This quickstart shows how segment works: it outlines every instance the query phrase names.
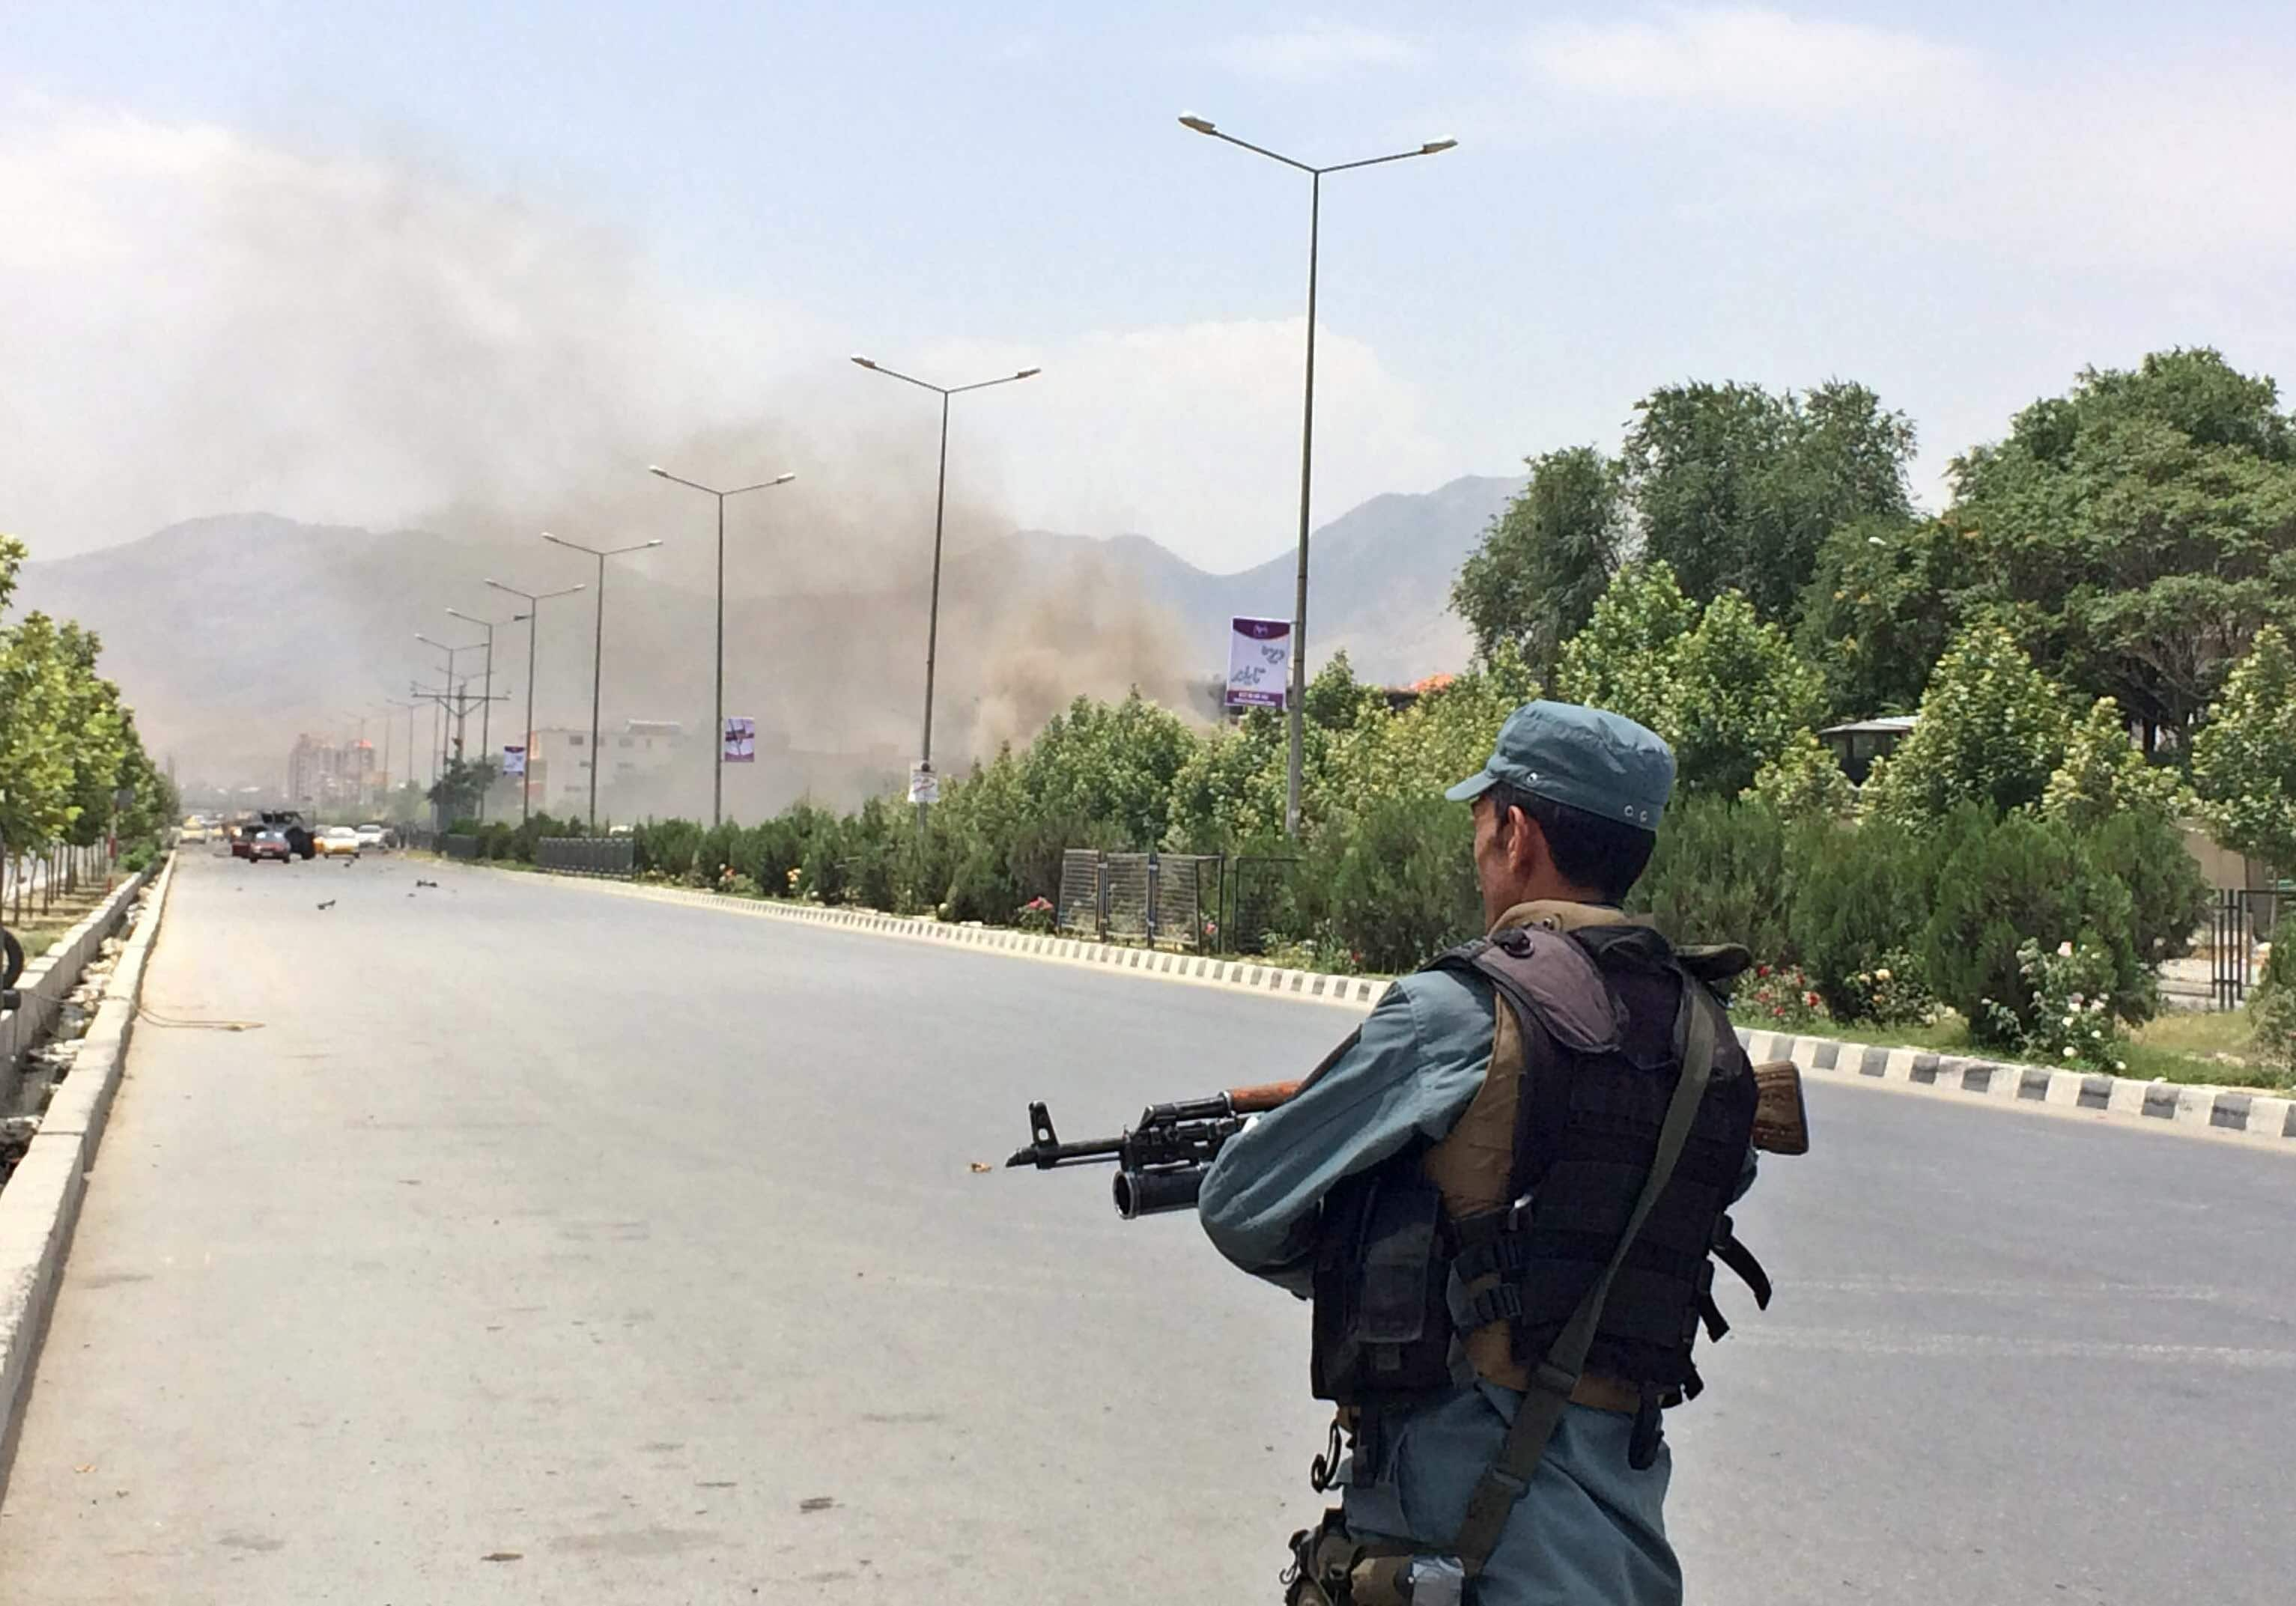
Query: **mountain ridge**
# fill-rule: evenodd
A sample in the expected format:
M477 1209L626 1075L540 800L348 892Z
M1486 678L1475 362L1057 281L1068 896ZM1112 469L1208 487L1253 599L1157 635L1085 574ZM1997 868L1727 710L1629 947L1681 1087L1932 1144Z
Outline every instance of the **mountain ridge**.
M542 553L415 529L376 531L257 512L203 515L117 545L24 564L14 607L76 619L102 636L104 672L121 684L155 752L175 752L187 770L258 782L278 771L299 731L342 731L389 695L404 701L411 677L436 685L445 657L412 640L415 633L458 641L473 633L445 610L504 618L513 600L484 586L489 574L542 587L592 578L573 553ZM1119 695L1131 683L1177 707L1201 703L1202 685L1223 672L1228 616L1290 616L1296 561L1289 552L1231 574L1203 570L1148 537L1018 530L949 557L943 574L939 756L949 762L1026 734L1073 694ZM922 702L925 575L874 573L846 590L727 595L727 711L750 713L794 751L864 757L872 783L910 750ZM1447 607L1452 576L1521 480L1469 475L1424 493L1385 493L1341 514L1314 533L1308 638L1311 666L1344 647L1364 677L1398 684L1464 664L1469 636ZM606 724L634 717L709 724L710 692L707 593L623 563L610 572L603 675ZM545 602L537 659L537 724L588 723L592 598ZM524 720L525 642L521 627L497 633L495 723ZM416 746L427 749L427 715L417 715Z

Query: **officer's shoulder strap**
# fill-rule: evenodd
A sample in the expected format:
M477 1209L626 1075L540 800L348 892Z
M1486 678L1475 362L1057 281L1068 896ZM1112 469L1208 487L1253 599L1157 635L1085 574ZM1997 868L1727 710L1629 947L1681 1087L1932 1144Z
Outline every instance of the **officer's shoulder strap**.
M1580 1053L1601 1053L1617 1046L1625 1026L1622 1008L1593 955L1576 935L1515 927L1454 948L1431 962L1428 967L1481 975L1518 1013L1540 1025L1564 1048Z

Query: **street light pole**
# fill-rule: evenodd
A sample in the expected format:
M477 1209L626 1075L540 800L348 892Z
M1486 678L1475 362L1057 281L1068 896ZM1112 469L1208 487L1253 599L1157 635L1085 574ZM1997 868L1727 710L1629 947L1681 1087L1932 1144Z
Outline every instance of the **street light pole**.
M725 678L725 504L727 497L790 483L796 476L787 471L772 479L723 491L673 473L658 465L649 465L648 471L656 477L711 495L717 501L717 566L715 682L712 808L713 828L722 819L722 789L724 774Z
M540 601L577 594L587 588L579 585L544 594L530 594L488 578L485 583L491 587L526 600L529 604L529 660L526 709L526 731L521 783L521 822L530 817L531 778L534 758L534 692L538 630L538 605Z
M596 560L597 573L594 635L594 670L593 717L590 733L588 828L593 836L596 834L596 798L600 764L599 743L599 721L602 680L603 593L606 559L660 546L660 538L612 549L596 549L562 538L545 530L542 539L589 555Z
M1306 634L1309 551L1321 177L1327 174L1435 154L1454 148L1457 142L1448 137L1427 142L1415 150L1323 167L1315 167L1222 132L1210 120L1185 113L1177 119L1189 129L1232 143L1308 175L1312 183L1301 462L1294 610L1292 647L1292 684L1287 700L1289 733L1285 822L1286 834L1296 840L1300 830L1306 677Z
M942 566L946 479L950 397L955 395L1023 380L1041 373L1041 367L1031 367L993 379L954 387L943 387L886 367L865 356L857 354L850 359L859 366L937 393L942 402L928 635L925 695L919 767L929 779L931 773L931 733L937 662L938 605ZM929 804L922 794L917 800L919 828L922 834L929 818Z
M482 752L491 763L490 712L492 700L491 677L493 635L498 625L518 622L528 616L515 614L507 621L493 621L469 615L450 607L445 610L451 616L480 627L486 631L483 682L485 701L482 704ZM478 816L482 822L485 817L485 792L482 789L478 804Z
M445 686L447 696L458 708L461 701L455 688L455 662L462 651L477 650L481 643L464 643L452 646L436 641L417 631L415 639L445 654L447 659ZM450 725L447 717L447 703L441 703L439 770L441 775L451 773L452 767L447 750L447 740L451 733L456 761L462 758L462 720L458 713ZM447 823L443 817L438 822L441 830ZM442 800L435 805L443 814L444 805Z
M397 699L385 699L386 704L394 709L403 709L406 716L406 756L409 767L406 783L412 783L414 765L414 714L418 702L411 697L403 702ZM394 790L389 787L389 766L386 760L386 802L391 801L390 793ZM388 747L389 720L386 717L386 742ZM415 689L410 682L410 693Z

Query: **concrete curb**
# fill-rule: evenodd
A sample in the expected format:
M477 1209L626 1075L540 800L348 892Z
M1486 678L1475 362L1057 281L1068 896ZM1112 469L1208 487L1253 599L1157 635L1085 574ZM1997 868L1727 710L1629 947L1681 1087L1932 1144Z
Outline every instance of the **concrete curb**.
M0 1195L0 1498L4 1495L43 1340L109 1109L121 1076L150 952L159 930L176 863L172 853L157 876L145 918L123 949L70 1075L63 1079L26 1154ZM121 909L144 878L122 888Z
M2296 1155L2296 1099L2196 1086L2162 1083L1741 1028L1736 1034L1755 1061L1790 1060L1819 1079L1868 1085L1876 1082L1926 1093L1979 1095L1996 1104L2087 1113L2096 1119L2189 1135L2235 1136L2250 1143ZM693 889L544 875L538 878L660 901L852 930L1318 1003L1367 1013L1390 985L1389 979L1339 977L978 926L955 925L861 911L734 897Z
M2194 1085L2167 1083L1932 1052L1741 1028L1737 1035L1755 1061L1790 1060L1818 1079L1889 1084L1912 1091L2064 1111L2084 1111L2108 1122L2190 1135L2235 1135L2252 1144L2296 1154L2296 1099Z
M866 910L837 908L722 895L700 890L544 873L537 879L570 882L625 896L708 907L718 911L803 922L1107 970L1113 970L1267 995L1280 995L1366 1012L1387 989L1389 979L1340 976L1278 968L1259 963L1100 943L1060 936L904 917Z

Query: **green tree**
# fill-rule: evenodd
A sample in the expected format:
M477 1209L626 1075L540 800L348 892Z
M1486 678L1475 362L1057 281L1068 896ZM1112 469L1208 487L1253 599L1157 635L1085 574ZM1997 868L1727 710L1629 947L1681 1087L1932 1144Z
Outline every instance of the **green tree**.
M2064 754L2070 723L2062 692L2037 669L2005 627L1989 623L1972 627L1960 635L1932 673L1915 728L1890 757L1877 762L1863 791L1866 805L1878 814L1916 826L1941 820L1962 804L1976 802L2001 814L2038 802Z
M2193 745L2193 779L2211 829L2225 846L2287 873L2296 865L2296 660L2284 632L2268 626L2258 632L2246 655L2234 666Z
M1835 755L1810 731L1795 732L1784 748L1765 760L1756 771L1751 785L1742 795L1750 800L1761 800L1784 819L1792 820L1846 816L1855 806L1856 791Z
M1917 705L1932 666L1945 651L1952 628L1948 600L1956 582L1956 533L1940 522L1878 513L1838 525L1820 544L1816 573L1802 596L1796 643L1825 676L1829 716L1838 720L1912 711Z
M1703 602L1733 588L1744 594L1764 619L1792 623L1826 537L1837 527L1868 515L1910 516L1906 471L1915 447L1914 428L1904 414L1885 410L1874 392L1852 382L1830 381L1804 393L1772 393L1756 385L1693 383L1660 388L1643 399L1624 446L1623 473L1650 557L1670 563L1688 595Z
M1964 533L1955 610L1964 619L1988 608L2013 625L2030 649L2062 680L2091 695L2112 695L2144 730L2148 751L2161 731L2181 733L2191 726L2259 626L2296 621L2296 437L2269 379L2239 374L2213 349L2153 353L2134 372L2086 369L2069 396L2038 402L2016 416L2004 442L1974 448L1954 462L1956 499L1946 520Z
M496 777L497 770L492 760L467 760L458 757L451 758L443 774L424 794L449 823L461 823L473 818L480 801Z
M1823 683L1776 625L1761 621L1744 597L1727 591L1702 609L1684 595L1667 563L1654 561L1624 566L1596 606L1587 628L1565 645L1559 694L1624 715L1654 729L1675 747L1680 787L1734 798L1751 785L1763 765L1793 749L1823 710Z
M53 620L37 611L0 635L0 840L11 855L20 855L60 841L77 817L71 717L75 701L70 660L62 648Z
M1679 643L1699 622L1699 607L1685 596L1670 565L1661 560L1629 562L1620 569L1596 603L1586 627L1564 645L1555 679L1557 696L1617 712L1657 729L1669 718L1675 696L1674 666Z
M1478 548L1464 562L1452 588L1452 608L1472 629L1479 655L1488 658L1504 643L1512 643L1541 676L1553 676L1563 644L1587 625L1615 569L1627 528L1620 464L1588 446L1528 459L1530 480L1486 531Z
M1654 727L1675 746L1680 786L1732 798L1753 785L1759 770L1807 741L1824 708L1823 681L1776 625L1761 622L1745 598L1731 590L1708 603L1696 627L1677 643L1671 669L1672 701L1664 720Z
M2100 697L2068 733L2062 759L2050 777L2040 802L2043 814L2086 832L2123 814L2138 813L2168 822L2183 811L2186 793L2180 775L2173 769L2149 764L2130 737L2128 721L2114 699Z

